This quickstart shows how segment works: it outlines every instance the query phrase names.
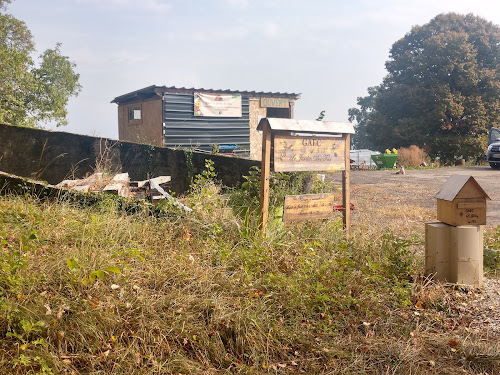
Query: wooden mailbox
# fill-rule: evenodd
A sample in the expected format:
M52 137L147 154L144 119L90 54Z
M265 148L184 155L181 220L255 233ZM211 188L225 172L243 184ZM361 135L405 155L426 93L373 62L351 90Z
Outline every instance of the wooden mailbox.
M262 147L261 188L260 204L261 212L261 224L264 234L268 215L269 185L270 171L279 172L308 171L325 171L342 170L343 204L343 218L345 232L349 236L350 222L350 199L349 195L350 177L350 134L354 133L353 125L349 123L273 118L263 118L256 129L263 132ZM288 197L287 204L289 211L284 213L288 220L306 220L310 218L318 218L328 214L328 207L334 197L326 196L310 196ZM333 213L333 205L330 209Z
M472 225L486 225L486 201L491 199L472 176L464 175L452 175L436 195L437 201L437 219L442 222L453 226Z

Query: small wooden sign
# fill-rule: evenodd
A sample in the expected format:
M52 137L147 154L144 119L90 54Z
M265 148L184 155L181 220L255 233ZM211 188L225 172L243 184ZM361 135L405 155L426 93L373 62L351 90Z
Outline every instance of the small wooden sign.
M260 106L263 108L289 108L290 104L289 103L289 99L279 98L261 98L260 101Z
M297 136L285 135L275 135L274 140L274 172L281 172L308 171L320 171L345 170L345 139L338 137Z
M334 194L310 194L306 195L285 196L283 218L283 222L300 221L328 218L332 216L333 210L334 198Z

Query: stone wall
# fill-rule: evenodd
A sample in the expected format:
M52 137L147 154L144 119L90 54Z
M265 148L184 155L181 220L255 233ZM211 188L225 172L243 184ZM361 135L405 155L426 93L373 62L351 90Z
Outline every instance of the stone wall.
M0 171L24 177L29 177L56 184L67 178L81 178L96 171L103 171L113 173L128 172L132 180L139 180L168 174L172 179L169 189L177 193L183 193L188 189L191 178L203 171L206 159L212 159L219 179L227 186L234 186L243 181L242 176L248 174L250 167L261 164L251 160L153 146L74 134L6 125L0 125Z

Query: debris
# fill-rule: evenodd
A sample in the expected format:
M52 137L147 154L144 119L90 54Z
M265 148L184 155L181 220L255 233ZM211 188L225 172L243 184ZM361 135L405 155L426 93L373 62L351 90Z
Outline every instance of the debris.
M192 209L184 205L174 198L169 194L165 192L163 188L153 180L150 180L150 197L152 202L154 203L162 199L165 199L170 203L176 207L185 211L188 212L192 211Z
M138 199L149 199L153 204L162 200L167 200L170 204L189 213L192 209L184 205L167 193L160 185L170 182L171 176L160 176L146 180L138 181L130 181L129 174L125 172L117 174L111 178L107 178L101 173L95 173L83 179L75 180L65 180L56 185L56 187L76 190L82 192L99 192L118 195L122 197Z

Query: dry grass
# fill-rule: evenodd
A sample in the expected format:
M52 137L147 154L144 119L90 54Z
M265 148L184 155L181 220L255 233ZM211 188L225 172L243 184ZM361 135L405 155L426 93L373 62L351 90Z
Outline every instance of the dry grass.
M0 285L2 313L0 317L0 372L8 374L46 373L93 374L215 374L296 373L451 374L462 373L493 374L499 371L499 331L470 330L469 315L457 308L475 296L475 292L429 283L422 275L423 222L432 219L432 208L420 208L416 192L408 193L408 201L394 196L395 186L354 187L353 238L346 242L340 227L340 217L336 220L271 226L268 238L261 238L251 217L246 220L234 215L219 187L208 181L184 202L196 209L192 215L171 214L168 218L155 219L144 215L127 215L119 211L113 199L101 201L98 206L81 209L67 203L42 202L30 197L0 197L0 222L3 234ZM99 270L103 280L88 278Z
M415 145L412 145L407 148L403 147L398 150L398 164L407 167L416 167L429 164L429 157L424 150Z

